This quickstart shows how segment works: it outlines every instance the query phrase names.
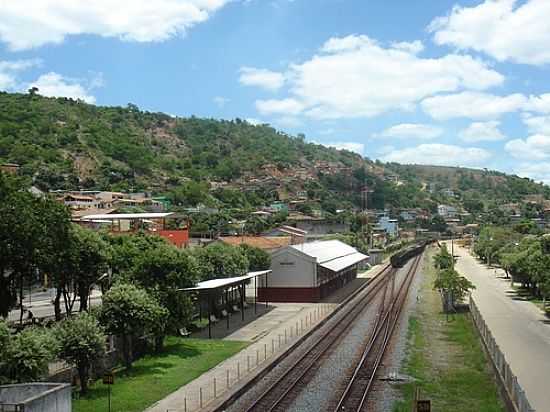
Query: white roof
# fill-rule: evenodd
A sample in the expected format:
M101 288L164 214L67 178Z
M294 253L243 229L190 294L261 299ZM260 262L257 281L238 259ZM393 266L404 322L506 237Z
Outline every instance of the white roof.
M334 259L324 263L321 263L320 266L330 270L336 272L340 271L355 264L359 263L369 258L367 256L358 252L353 254Z
M333 271L339 271L345 268L362 261L368 259L368 256L360 253L354 248L338 240L331 240L327 241L319 241L294 245L290 247L316 259L319 265Z
M259 276L271 273L271 270L265 270L261 271L249 272L246 275L237 277L213 279L201 282L200 282L194 287L182 289L180 290L189 291L196 291L209 290L213 289L226 287L234 285L246 280Z
M122 220L145 219L153 219L164 218L174 214L171 212L167 213L138 213L116 214L101 214L87 215L81 218L81 220Z

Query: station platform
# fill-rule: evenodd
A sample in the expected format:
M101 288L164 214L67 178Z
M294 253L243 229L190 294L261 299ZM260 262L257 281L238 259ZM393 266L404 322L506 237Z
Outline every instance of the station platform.
M384 265L379 265L359 274L358 278L341 288L322 302L316 303L271 303L267 306L259 301L254 314L254 305L249 301L243 322L239 314L229 317L229 329L225 319L221 320L212 327L212 338L250 342L249 346L238 353L222 362L196 379L172 393L146 410L148 412L179 412L212 411L232 395L274 363L313 329L334 311L343 300L381 271ZM208 338L208 331L204 330L192 335L192 337Z

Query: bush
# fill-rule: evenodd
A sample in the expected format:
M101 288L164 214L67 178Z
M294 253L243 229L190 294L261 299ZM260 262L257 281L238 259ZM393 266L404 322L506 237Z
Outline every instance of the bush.
M81 393L86 394L88 386L89 371L92 363L103 355L105 347L106 338L103 330L96 318L90 314L83 312L76 316L71 317L64 321L58 329L57 334L59 342L59 357L77 368L79 375L81 386Z

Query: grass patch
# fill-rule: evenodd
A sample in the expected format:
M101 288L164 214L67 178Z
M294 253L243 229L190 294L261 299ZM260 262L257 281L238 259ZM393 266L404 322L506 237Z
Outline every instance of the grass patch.
M422 399L432 399L432 409L448 412L461 411L499 412L505 410L499 395L480 341L469 313L459 313L452 315L447 323L445 314L441 313L441 302L438 292L431 290L436 271L431 266L431 254L429 252L424 271L425 275L422 287L422 298L415 315L409 318L408 331L408 342L406 358L402 372L414 378L415 382L399 385L404 400L394 403L393 412L410 412L415 389L419 388Z
M115 383L112 387L112 411L128 412L141 411L197 377L247 346L246 342L219 340L211 340L176 337L167 337L165 351L161 354L148 355L134 362L132 371L122 371L115 374ZM107 409L108 389L100 380L91 385L89 394L85 397L73 401L73 412L89 412Z

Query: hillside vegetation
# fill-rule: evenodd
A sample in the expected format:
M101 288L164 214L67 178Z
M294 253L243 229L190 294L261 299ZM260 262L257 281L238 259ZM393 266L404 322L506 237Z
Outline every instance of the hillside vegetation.
M145 112L130 103L127 107L103 107L63 98L47 98L37 95L0 93L0 162L13 162L21 165L21 174L42 190L77 189L123 190L131 191L150 190L156 193L179 193L178 202L192 204L215 202L237 206L258 205L281 197L287 192L291 197L300 191L321 204L326 209L359 206L361 202L359 191L365 185L374 190L370 197L370 207L424 207L432 209L439 199L425 190L426 182L435 181L442 187L447 186L462 190L470 197L490 196L495 199L509 199L526 194L549 193L547 189L528 180L499 173L446 167L446 172L426 173L429 168L376 163L349 151L342 151L306 142L304 135L290 136L267 125L253 125L239 119L229 121L197 118L175 118L166 114ZM384 181L384 174L398 174L401 181L398 185Z

